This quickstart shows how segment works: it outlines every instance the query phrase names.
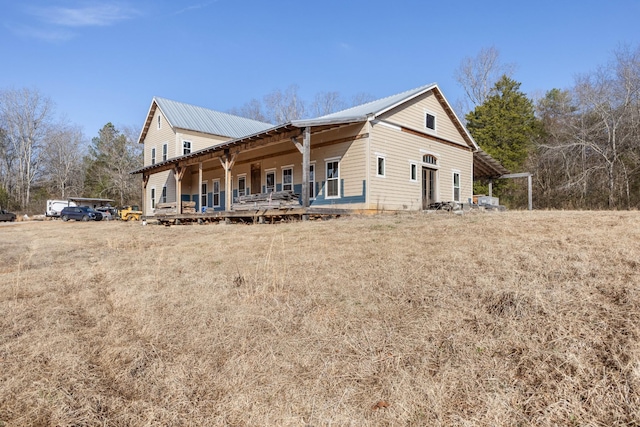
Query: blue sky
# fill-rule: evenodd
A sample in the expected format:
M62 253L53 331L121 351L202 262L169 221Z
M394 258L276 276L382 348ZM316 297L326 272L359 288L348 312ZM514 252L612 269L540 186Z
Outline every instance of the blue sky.
M298 84L301 97L310 102L318 91L337 91L346 99L363 92L380 98L436 81L452 104L463 95L453 76L463 58L476 55L481 49L493 46L499 50L502 62L516 64L515 79L522 83L522 90L533 96L554 88L569 88L575 75L592 71L612 58L613 51L624 43L634 48L640 44L640 0L579 1L440 1L398 0L394 2L373 0L278 1L236 0L150 1L0 0L0 55L3 65L0 69L0 89L33 88L55 101L57 114L84 128L87 138L93 138L105 123L141 127L153 96L160 96L225 112L277 89L285 90L290 84Z

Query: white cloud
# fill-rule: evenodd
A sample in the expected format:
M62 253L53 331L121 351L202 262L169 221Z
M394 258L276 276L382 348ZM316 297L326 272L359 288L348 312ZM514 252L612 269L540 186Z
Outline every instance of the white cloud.
M64 42L76 37L73 33L67 30L49 30L41 28L37 28L28 26L7 26L12 32L20 36L42 40L48 42Z
M138 14L133 8L117 3L109 3L105 4L98 4L74 8L52 6L54 7L35 8L31 9L31 13L37 16L42 20L48 23L60 26L69 27L100 26L109 26L123 20L130 19Z

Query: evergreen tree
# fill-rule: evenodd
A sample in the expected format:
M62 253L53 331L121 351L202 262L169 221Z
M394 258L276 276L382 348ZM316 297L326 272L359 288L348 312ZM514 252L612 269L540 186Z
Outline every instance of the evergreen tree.
M539 125L534 113L534 107L532 101L519 89L522 84L504 75L495 85L490 95L483 104L478 106L466 116L468 130L482 149L492 156L513 173L523 172L533 141L539 130ZM519 204L526 199L526 193L518 190L525 187L516 183L497 183L494 189L496 195L502 197L511 202ZM481 184L473 189L477 193L487 193L486 185Z

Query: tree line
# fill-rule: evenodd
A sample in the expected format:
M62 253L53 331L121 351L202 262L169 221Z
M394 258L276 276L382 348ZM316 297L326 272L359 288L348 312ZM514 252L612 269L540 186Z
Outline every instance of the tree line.
M69 197L95 197L113 199L116 205L139 202L140 194L139 178L129 173L142 165L142 151L137 142L137 131L129 126L119 130L109 122L99 131L97 136L88 141L80 128L64 120L55 119L55 103L35 89L21 88L0 91L0 206L7 209L36 214L44 213L46 199L65 199Z
M574 85L566 89L553 88L537 99L530 98L520 89L521 83L513 79L514 65L501 63L497 48L482 49L476 57L464 58L454 75L467 96L455 103L455 108L479 146L513 172L532 172L534 207L540 208L587 209L628 209L640 207L640 46L634 49L625 46L615 51L610 61L591 72L576 77ZM140 178L129 173L142 166L142 147L136 142L140 131L133 127L118 128L109 122L89 142L79 127L55 118L53 101L34 89L0 90L0 207L34 213L42 213L45 199L78 196L109 198L119 205L140 203ZM363 92L348 101L337 92L320 92L308 103L298 95L298 86L292 85L285 90L275 90L260 99L254 99L227 112L278 125L293 120L320 116L373 100L373 96ZM494 194L510 208L524 208L527 204L526 182L499 179L493 185ZM474 194L487 194L487 182L475 182Z

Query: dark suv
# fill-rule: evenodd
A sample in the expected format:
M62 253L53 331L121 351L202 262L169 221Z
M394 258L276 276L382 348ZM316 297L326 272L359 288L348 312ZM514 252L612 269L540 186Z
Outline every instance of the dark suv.
M70 219L86 221L93 220L98 221L102 220L102 214L88 207L68 207L63 208L60 214L63 221L67 221Z

